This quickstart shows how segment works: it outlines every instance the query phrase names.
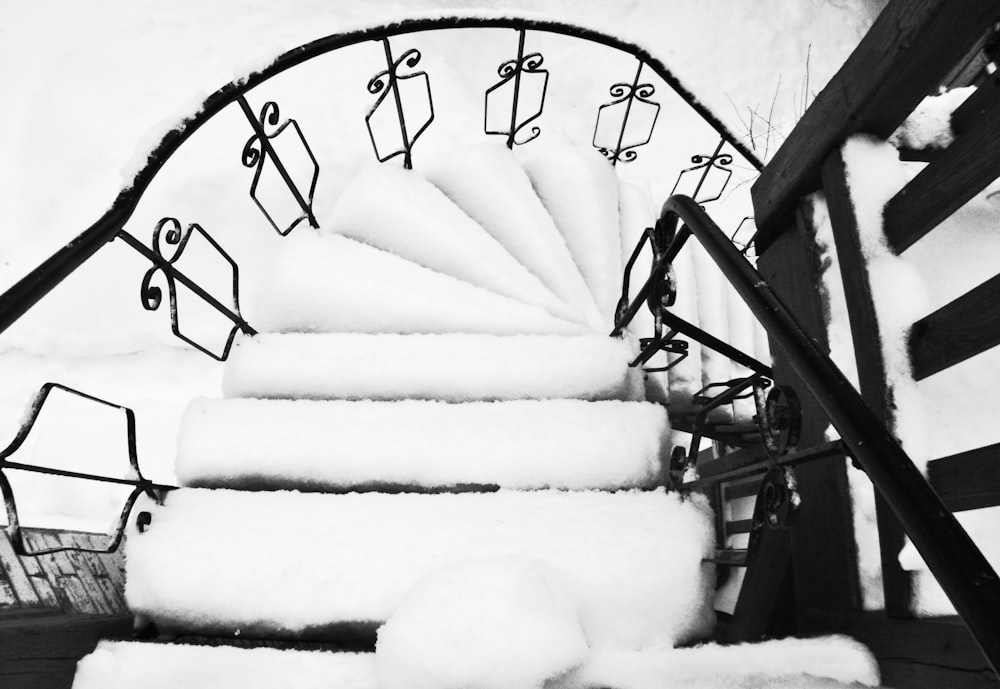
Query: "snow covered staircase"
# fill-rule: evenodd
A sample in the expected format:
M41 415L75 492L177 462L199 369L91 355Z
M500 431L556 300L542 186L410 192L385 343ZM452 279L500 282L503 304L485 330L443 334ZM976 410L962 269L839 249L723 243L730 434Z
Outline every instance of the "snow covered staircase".
M557 622L544 641L568 653L547 655L537 683L580 665L589 653L666 649L707 636L713 625L713 525L706 502L659 489L670 448L667 409L645 398L661 386L627 365L636 356L634 341L608 338L628 234L617 229L622 202L606 160L561 151L558 168L537 162L524 171L506 148L466 149L426 176L380 166L356 179L318 234L302 230L288 239L256 306L259 336L240 342L227 366L223 400L193 400L184 420L176 461L183 486L161 505L144 504L152 519L127 537L127 599L140 620L153 623L161 636L324 642L347 647L375 639L398 652L377 671L384 687L405 686L410 670L452 662L431 650L399 656L399 648L422 648L425 635L446 648L481 627L498 628L482 637L496 655L484 663L518 666L505 644ZM153 657L195 664L183 680L193 686L225 686L247 676L264 659L356 686L373 686L371 656L324 655L267 649L136 647L108 644L82 663L76 687L114 687ZM559 191L559 169L573 168L574 188L578 204ZM477 183L491 175L490 194Z
M670 645L704 635L711 629L709 566L711 525L705 505L657 490L670 446L666 408L646 401L642 372L627 366L635 356L635 342L607 337L621 263L616 186L606 161L592 155L585 158L613 193L591 199L589 238L568 240L559 225L569 208L551 213L509 150L491 147L461 151L431 183L411 172L377 166L352 182L321 232L290 237L261 293L255 324L263 334L240 342L226 368L224 400L194 400L183 422L176 465L183 488L153 512L151 526L130 538L128 594L131 607L164 633L333 640L386 623L413 587L435 570L468 560L515 557L548 563L581 596L589 642L617 646ZM463 185L491 171L499 180L489 198L467 197ZM579 251L615 249L611 258L578 270ZM238 584L228 577L204 580L204 569L241 572ZM277 545L275 556L261 558L261 542ZM550 171L533 171L543 189ZM613 239L596 247L598 229Z

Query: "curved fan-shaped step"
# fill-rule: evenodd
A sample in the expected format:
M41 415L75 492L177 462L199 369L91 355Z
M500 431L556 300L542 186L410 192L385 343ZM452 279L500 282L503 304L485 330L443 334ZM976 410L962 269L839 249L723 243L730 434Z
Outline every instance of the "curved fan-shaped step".
M412 400L396 402L348 401L223 400L198 399L189 405L180 430L176 470L182 484L195 487L280 488L334 491L356 488L450 488L470 486L495 486L519 489L607 489L651 487L659 480L661 455L668 453L669 426L662 406L638 402L561 400L455 404Z
M535 192L527 175L512 153L501 145L488 144L460 148L422 173L477 222L563 301L583 309L589 323L600 332L608 330L608 321L601 314L559 231Z
M613 323L616 302L620 294L623 264L619 221L618 181L612 166L604 157L575 147L560 147L549 149L527 160L525 166L533 187L561 233L572 256L584 279L604 321Z
M263 334L237 342L226 367L223 386L226 397L325 399L435 399L453 402L495 400L572 398L594 400L613 399L642 400L642 373L627 365L635 356L635 342L600 336L497 336L470 334L397 335L346 334L289 334Z
M513 257L487 232L427 180L412 172L391 166L379 165L363 172L343 191L331 215L320 225L323 232L339 234L374 246L429 268L518 301L538 306L561 319L585 323L579 308L574 308L554 296L539 279Z
M664 492L514 491L430 495L362 493L334 494L181 489L171 492L162 507L144 500L139 508L152 512L152 523L142 532L131 530L126 541L128 568L126 596L132 610L155 622L160 629L251 635L320 637L338 623L385 621L417 580L430 572L467 559L513 556L540 560L550 565L580 595L583 627L590 643L622 646L671 645L707 631L713 616L707 602L711 569L701 562L713 552L712 518L705 502ZM205 576L205 572L238 572L238 587L225 576Z
M388 252L342 237L303 233L290 237L283 243L257 301L254 321L259 330L274 332L404 332L408 333L471 332L498 334L578 334L586 331L582 326L556 318L541 308L503 297L471 284L423 267Z

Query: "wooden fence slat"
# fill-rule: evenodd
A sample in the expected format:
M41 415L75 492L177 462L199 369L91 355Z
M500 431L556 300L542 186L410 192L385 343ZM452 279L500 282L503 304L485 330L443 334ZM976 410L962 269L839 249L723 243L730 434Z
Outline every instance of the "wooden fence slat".
M1000 505L1000 444L995 444L928 462L928 477L929 481L948 508L954 511L972 510Z
M826 157L853 133L864 132L886 139L924 97L934 91L958 62L968 55L1000 14L1000 10L994 2L955 2L951 0L912 0L889 3L843 66L817 97L752 187L755 220L760 232L757 242L758 252L764 250L776 236L791 227L799 199L820 188L820 168Z
M963 361L1000 344L1000 275L997 275L929 315L917 321L911 328L908 344L914 379L921 380Z
M988 109L971 127L942 152L887 203L883 214L885 235L890 246L897 254L909 247L975 196L1000 176L1000 89L988 88L984 92L992 97Z

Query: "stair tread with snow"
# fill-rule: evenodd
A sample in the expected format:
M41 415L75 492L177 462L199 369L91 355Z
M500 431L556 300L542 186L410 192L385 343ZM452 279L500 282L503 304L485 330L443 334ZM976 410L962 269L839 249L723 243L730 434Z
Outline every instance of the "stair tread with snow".
M344 401L260 400L250 399L218 400L198 399L190 404L181 425L176 468L181 483L188 486L325 491L490 487L525 489L559 488L580 490L654 487L660 480L661 463L669 452L667 415L663 406L641 402L561 400L527 400L458 404L412 400L394 402Z
M592 652L581 666L545 685L553 689L586 689L596 687L645 687L668 686L674 689L761 689L848 689L878 684L878 668L864 647L843 636L795 640L791 639L723 647L710 644L692 648L648 649L635 651L599 650ZM73 689L239 689L317 689L324 686L339 689L381 689L383 675L402 669L410 670L409 685L423 688L441 685L407 667L395 667L375 653L351 653L327 651L102 641L80 664ZM453 671L471 673L469 660L456 659ZM539 660L522 658L520 664Z
M491 400L573 398L582 399L643 399L642 373L627 365L635 356L635 342L601 336L494 336L478 334L437 334L415 335L334 333L312 334L261 334L238 342L227 363L223 385L225 397L295 398L300 399L435 399L453 402Z
M508 556L542 562L556 570L580 597L583 626L590 643L634 647L651 644L670 645L701 636L712 627L710 567L701 563L713 550L712 520L706 502L660 491L597 492L593 491L501 491L492 493L422 494L254 492L181 488L170 493L163 506L141 505L153 513L152 523L140 534L134 526L127 537L127 597L132 611L154 622L160 630L230 635L236 632L259 636L324 638L340 623L382 623L392 615L400 601L421 577L457 562ZM229 576L205 576L205 572L231 572L240 579L236 586Z

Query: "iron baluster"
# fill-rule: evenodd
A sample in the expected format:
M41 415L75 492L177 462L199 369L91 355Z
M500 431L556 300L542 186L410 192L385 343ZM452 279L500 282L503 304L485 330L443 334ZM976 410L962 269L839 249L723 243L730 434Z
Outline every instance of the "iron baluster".
M287 235L305 218L314 229L319 227L312 210L313 198L318 178L319 166L296 120L290 119L277 127L280 118L278 105L273 101L269 101L262 107L259 117L255 116L244 95L239 95L237 101L254 131L254 135L246 143L243 150L243 166L256 169L250 188L250 195L275 230L283 236ZM256 196L256 191L265 163L270 159L301 210L302 214L282 231L272 216ZM293 127L313 165L313 173L308 194L308 200L303 196L272 145L271 140L279 136L289 125ZM269 135L265 130L265 123L278 128ZM255 148L255 144L259 144L260 149Z
M144 494L161 505L166 493L177 488L171 485L155 483L143 477L139 466L136 445L136 424L133 410L60 384L49 382L43 385L32 401L28 413L11 442L0 453L0 492L3 496L8 519L7 533L16 554L34 556L63 551L73 551L107 553L116 551L123 536L125 524L138 497ZM65 546L29 551L24 540L13 489L4 473L5 469L14 470L107 483L134 486L118 518L115 532L107 548L103 549ZM135 478L118 478L65 469L40 466L11 461L7 458L16 453L28 437L53 388L98 404L120 410L124 413L126 422L126 435L129 467Z
M219 361L227 360L238 330L248 335L255 335L256 331L244 320L240 312L238 293L239 277L237 264L206 231L196 224L190 224L184 232L179 221L173 218L162 218L153 231L153 250L124 230L119 232L119 237L153 264L143 277L141 292L144 308L151 311L158 309L162 301L162 291L150 283L157 272L162 272L167 281L172 331L174 335L204 353ZM197 233L208 241L230 266L233 273L232 309L222 303L177 268L175 264L181 256L193 233ZM216 354L182 333L180 329L176 295L176 281L181 283L233 323L221 354ZM166 243L177 247L169 258L165 256L161 242L162 230L167 224L171 225L165 236Z
M639 58L636 72L631 84L620 82L611 86L609 94L617 100L599 106L592 144L597 149L615 165L619 162L633 162L638 154L634 149L649 143L660 111L660 103L648 99L655 93L655 87L650 83L640 84L640 77L645 63ZM634 106L637 102L651 108L652 116L646 133L635 141L626 144L625 137ZM604 142L600 142L602 118L614 109L620 109L624 103L624 110L613 149Z
M688 195L698 203L703 204L718 200L722 195L732 176L732 170L728 167L733 161L732 155L720 153L726 142L723 137L719 142L713 153L709 156L697 154L691 157L692 166L684 169L680 172L670 195L677 194L682 181L688 173L696 173L702 171L697 183L693 192ZM716 194L701 198L700 194L709 174L713 169L720 170L726 174Z
M399 73L400 68L404 65L409 68L416 67L422 56L418 49L409 49L398 58L393 58L388 38L384 37L380 39L383 45L386 63L386 69L379 72L368 81L367 89L371 94L380 94L364 119L378 160L384 162L398 155L403 155L404 169L412 169L412 148L416 141L433 121L434 111L429 79L426 72L420 71L405 75ZM385 155L380 154L376 135L372 125L372 118L381 108L389 91L393 94L396 118L401 138L401 147ZM399 82L415 78L421 79L425 87L427 100L428 116L411 138L405 116Z
M505 135L507 139L506 144L510 150L515 145L523 145L540 136L540 127L532 126L530 135L519 142L516 137L520 130L541 116L544 106L549 74L548 70L540 69L544 59L540 53L536 52L524 55L526 30L520 27L517 57L501 64L497 70L501 80L486 90L484 98L484 131L488 134ZM491 100L495 102L499 93L512 82L513 89L509 125L506 129L490 129L490 106ZM525 74L530 75L542 75L542 80L537 105L529 109L532 114L522 121L518 121L522 103L522 82Z

